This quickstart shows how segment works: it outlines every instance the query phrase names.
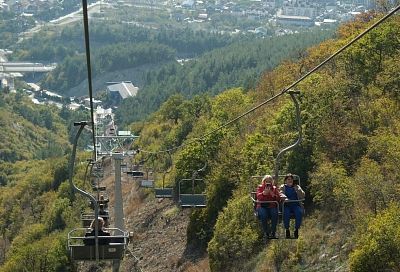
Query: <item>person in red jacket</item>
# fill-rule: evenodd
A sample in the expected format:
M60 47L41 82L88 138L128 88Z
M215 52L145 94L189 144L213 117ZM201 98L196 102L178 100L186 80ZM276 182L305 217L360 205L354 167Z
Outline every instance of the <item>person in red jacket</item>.
M257 189L257 203L256 210L258 218L261 222L264 233L264 238L272 239L276 238L276 230L278 218L278 206L276 202L278 202L284 197L277 188L274 184L272 176L268 175L263 177L262 182ZM269 219L271 222L270 227L268 223Z

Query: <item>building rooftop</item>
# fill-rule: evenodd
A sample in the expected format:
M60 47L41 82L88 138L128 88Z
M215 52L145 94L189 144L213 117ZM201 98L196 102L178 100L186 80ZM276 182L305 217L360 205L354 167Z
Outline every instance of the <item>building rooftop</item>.
M110 84L112 85L107 86L108 91L113 92L119 92L123 100L124 98L136 96L137 93L139 88L134 86L131 81L127 81L127 82L116 83Z

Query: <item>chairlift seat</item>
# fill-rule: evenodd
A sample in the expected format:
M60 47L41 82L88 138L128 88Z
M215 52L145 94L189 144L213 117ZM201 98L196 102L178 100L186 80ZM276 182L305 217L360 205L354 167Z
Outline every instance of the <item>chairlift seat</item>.
M183 208L192 207L206 207L206 195L204 194L180 194L179 199L180 206Z
M129 176L130 175L133 177L144 177L144 172L142 171L128 171L126 172Z
M106 190L106 186L94 186L91 188L95 191L105 191Z
M140 185L140 187L149 188L154 188L154 180L141 180Z
M158 198L172 198L173 196L173 188L156 188L155 191L155 197Z
M125 243L112 243L108 245L98 245L99 253L99 260L119 260L123 259L125 248ZM70 245L70 255L72 260L77 261L96 261L95 246L75 245Z

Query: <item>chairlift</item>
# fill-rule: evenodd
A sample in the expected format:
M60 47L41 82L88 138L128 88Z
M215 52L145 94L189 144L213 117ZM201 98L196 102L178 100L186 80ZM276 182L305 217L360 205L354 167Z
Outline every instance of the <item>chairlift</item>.
M70 255L72 261L87 261L112 260L115 271L119 271L119 261L123 258L128 242L128 232L116 228L107 230L112 231L112 236L108 237L107 245L99 245L99 238L103 239L104 237L99 236L98 228L95 228L93 240L94 238L95 242L94 245L84 245L84 239L90 239L84 236L86 232L87 228L77 228L79 229L74 229L68 233L68 247ZM89 123L85 121L83 122L77 122L73 124L80 127L74 139L73 147L69 163L69 182L74 191L88 198L94 205L94 213L86 215L82 215L82 219L91 218L95 220L95 225L98 226L99 210L99 206L95 197L89 193L77 187L73 181L73 176L77 144L79 137L84 128ZM105 189L105 187L95 186L94 189L98 191ZM75 235L80 232L82 235Z
M158 198L172 198L173 196L173 188L169 188L165 187L165 178L166 174L170 172L172 168L172 158L170 153L168 152L169 157L171 164L168 170L164 171L163 175L162 186L161 188L155 188L155 197Z
M154 179L150 179L149 176L150 172L152 174L154 173L148 169L147 168L146 175L146 179L144 179L140 180L140 187L147 188L154 188Z
M127 171L126 173L134 178L140 178L144 177L144 172L142 171L138 171L132 170L134 171Z
M198 183L203 182L203 179L199 179L195 178L200 171L204 171L207 165L207 163L205 163L204 167L198 170L194 171L191 179L183 179L179 181L178 191L179 195L179 203L182 208L197 207L202 208L206 207L206 194L202 193L201 194L195 193L195 185L196 181ZM192 192L188 194L189 193L182 193L181 190L181 184L189 181L193 182L192 183Z
M140 182L140 187L149 188L154 188L154 180L142 179Z
M295 105L298 134L298 137L295 143L284 148L279 152L275 160L275 172L273 176L274 178L275 184L278 184L279 177L285 177L285 175L279 175L279 160L282 155L300 144L302 140L302 133L301 122L300 109L298 101L295 95L299 94L299 91L288 91L289 94ZM305 199L295 200L285 200L281 202L281 206L277 201L258 201L256 196L256 192L252 191L254 189L252 180L255 179L260 180L263 176L252 176L252 179L250 182L250 197L252 201L254 206L254 210L256 209L257 203L273 203L277 204L278 208L278 215L284 216L284 207L285 203L299 202L302 203ZM297 175L293 175L293 179L294 183L300 185L300 177Z
M68 233L68 246L71 260L76 261L96 261L96 242L93 243L93 245L85 245L85 240L91 239L96 240L102 239L102 241L106 240L106 245L99 245L97 241L98 255L98 259L106 261L122 260L125 254L125 252L128 242L128 233L124 231L117 228L106 228L105 230L114 234L110 236L84 237L87 230L86 228L75 228Z
M259 183L258 182L265 176L259 175L254 175L256 176L252 176L249 183L250 195L252 201L254 205L254 210L256 207L258 202L259 203L275 203L275 201L258 201L256 196L257 192L255 191L254 190ZM294 182L294 184L296 184L300 185L300 177L297 175L293 174ZM286 176L284 175L278 175L279 178L283 178ZM278 184L278 181L275 181L275 184ZM256 179L257 183L253 182L254 179L255 181ZM279 209L279 213L281 212Z
M93 191L98 192L106 191L106 186L92 186Z
M81 219L83 228L84 227L89 228L92 222L95 218L95 214L93 213L83 213L85 214L81 214ZM101 217L106 220L110 219L109 218L108 210L107 212L106 210L107 214L100 214L99 212L99 217Z

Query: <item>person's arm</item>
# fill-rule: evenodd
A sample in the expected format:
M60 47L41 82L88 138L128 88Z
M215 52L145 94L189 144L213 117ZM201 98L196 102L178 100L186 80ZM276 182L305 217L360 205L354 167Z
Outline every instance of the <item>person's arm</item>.
M257 200L260 196L261 198L264 194L264 189L262 185L259 185L257 189L257 195L256 193L257 196Z
M296 185L294 188L297 194L299 200L300 199L304 199L305 197L305 193L301 187L299 186L301 185Z
M287 199L287 197L284 193L284 185L282 185L278 188L280 201L285 201L283 200Z

